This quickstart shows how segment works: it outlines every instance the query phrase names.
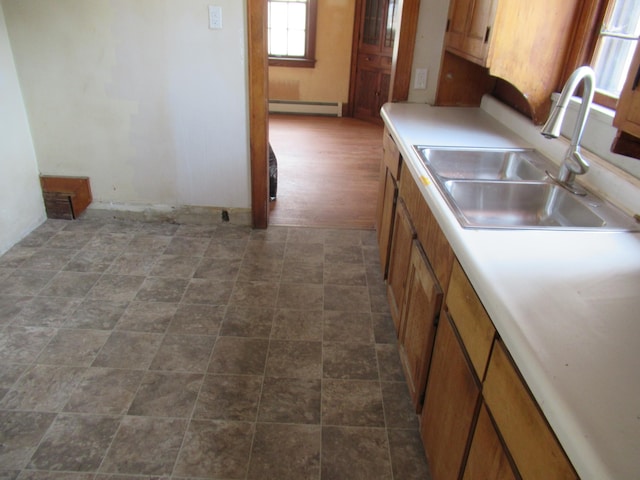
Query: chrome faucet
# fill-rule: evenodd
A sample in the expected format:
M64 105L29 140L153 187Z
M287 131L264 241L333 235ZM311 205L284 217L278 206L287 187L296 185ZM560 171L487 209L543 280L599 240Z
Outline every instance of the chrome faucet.
M583 81L584 86L581 105L570 145L561 164L557 178L547 172L552 179L573 193L580 194L581 190L574 185L575 176L584 174L589 170L589 165L580 152L580 142L585 126L589 110L593 99L595 86L595 74L592 68L587 66L583 66L575 70L569 78L562 91L558 100L547 121L541 130L541 134L547 138L558 138L569 101L579 84Z

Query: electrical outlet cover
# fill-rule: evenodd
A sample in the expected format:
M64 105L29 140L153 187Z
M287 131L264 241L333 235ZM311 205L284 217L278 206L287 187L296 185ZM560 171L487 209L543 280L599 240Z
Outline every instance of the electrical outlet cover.
M209 29L222 29L222 7L218 6L209 5Z

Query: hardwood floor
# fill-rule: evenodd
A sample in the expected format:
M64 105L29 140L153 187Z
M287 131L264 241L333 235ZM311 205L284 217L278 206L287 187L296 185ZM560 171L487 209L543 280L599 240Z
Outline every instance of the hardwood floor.
M375 224L376 202L380 160L382 153L382 127L351 118L344 118L274 114L269 116L269 139L278 161L278 182L277 199L270 204L270 224L275 225L373 229Z

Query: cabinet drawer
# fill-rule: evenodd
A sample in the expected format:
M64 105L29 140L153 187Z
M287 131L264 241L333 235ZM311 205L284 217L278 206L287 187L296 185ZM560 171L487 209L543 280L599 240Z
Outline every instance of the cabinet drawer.
M397 180L399 178L401 161L401 156L398 148L388 131L385 129L383 137L383 161L393 177Z
M502 342L499 340L495 342L483 388L484 399L491 413L521 476L524 480L569 479L576 479L577 475L557 440L508 355Z
M457 259L453 266L449 288L446 301L447 308L461 337L479 380L483 379L495 334L495 329L490 319Z
M378 67L380 64L380 58L378 55L370 54L359 54L358 57L358 65L361 67Z
M391 68L392 64L392 57L388 56L381 56L379 60L380 66L383 68Z

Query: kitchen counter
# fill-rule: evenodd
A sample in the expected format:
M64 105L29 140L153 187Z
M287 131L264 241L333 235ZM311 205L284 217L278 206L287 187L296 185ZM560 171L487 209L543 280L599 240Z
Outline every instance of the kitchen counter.
M533 394L579 475L583 479L640 479L640 233L588 231L509 230L483 230L463 229L447 205L411 145L486 147L531 147L528 142L479 108L434 107L418 104L385 104L382 116L425 200L433 213Z

